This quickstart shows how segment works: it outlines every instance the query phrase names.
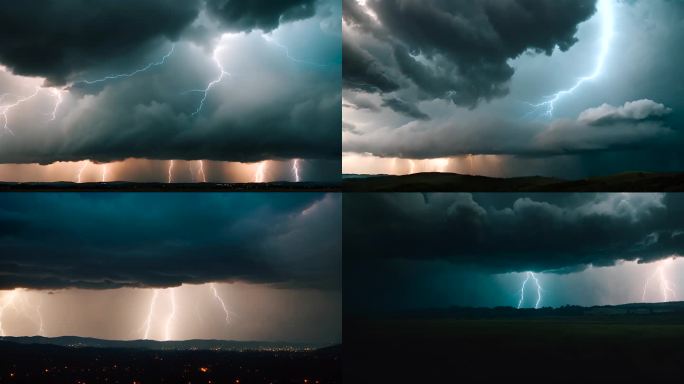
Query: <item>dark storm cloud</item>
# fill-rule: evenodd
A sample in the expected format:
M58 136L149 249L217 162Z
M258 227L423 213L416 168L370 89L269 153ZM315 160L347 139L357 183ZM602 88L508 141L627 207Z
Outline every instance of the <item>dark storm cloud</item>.
M173 0L100 0L96 4L82 0L45 1L41 0L21 1L12 1L4 5L0 17L0 63L11 69L15 74L46 77L49 82L62 85L74 75L110 60L139 56L155 42L177 39L182 30L198 16L200 0L179 1Z
M353 194L344 200L344 247L346 256L360 262L365 259L443 260L496 272L527 271L546 271L567 272L584 268L588 265L611 265L620 260L648 261L684 253L684 196L655 194L538 194L529 196L514 194Z
M407 102L398 98L391 98L391 97L384 100L382 105L388 107L394 111L401 114L420 120L428 120L429 116L424 113L414 105Z
M287 22L310 17L314 15L315 11L315 0L205 0L209 11L223 21L229 29L233 30L246 31L254 29L260 29L267 32L277 28L280 22Z
M407 79L417 86L421 94L415 96L422 99L444 98L463 106L474 107L481 101L503 96L508 93L508 83L514 72L508 61L528 51L551 54L555 47L565 51L576 42L577 25L586 20L595 12L596 0L497 0L475 1L414 0L398 1L367 0L367 5L378 21L371 16L354 0L344 0L345 21L357 34L345 36L345 53L350 52L350 60L345 62L345 86L364 91L386 92L396 90L396 86L384 80L384 74L397 69ZM391 49L394 62L387 62L385 48ZM378 40L385 49L368 41Z
M255 283L272 283L285 286L327 288L339 288L341 251L341 201L338 195L306 194L242 194L204 194L200 196L189 194L41 194L37 195L7 194L0 196L0 289L23 287L47 289L73 287L101 289L128 286L138 287L145 286L165 287L188 283L201 283L217 281L241 281Z

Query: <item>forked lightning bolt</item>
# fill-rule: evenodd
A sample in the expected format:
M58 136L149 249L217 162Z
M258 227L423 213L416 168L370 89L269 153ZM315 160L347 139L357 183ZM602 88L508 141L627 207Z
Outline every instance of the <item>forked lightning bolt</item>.
M567 89L559 91L554 94L547 97L545 101L537 104L530 104L532 107L545 109L544 115L550 118L553 116L556 103L566 96L571 94L585 83L593 80L600 76L603 71L608 54L610 49L610 45L614 34L614 19L613 0L599 0L598 9L602 22L601 41L600 49L593 72L585 76L579 78L573 86Z
M3 121L3 127L4 131L13 135L15 134L9 127L9 123L8 112L14 108L32 99L37 96L41 89L40 87L37 87L33 93L26 97L18 98L15 102L10 104L0 105L0 115L2 115Z
M31 320L38 327L37 334L42 336L46 335L41 307L42 305L42 300L36 305L31 303L28 298L25 291L15 289L4 294L0 306L0 336L8 336L2 322L6 311L11 307L15 313L20 314ZM35 318L31 313L32 311L35 315Z
M272 37L268 35L264 34L263 38L267 41L278 47L284 51L286 56L289 60L299 64L307 65L322 68L328 67L329 65L298 59L292 56L288 47L280 43Z
M147 318L143 326L144 330L144 334L143 338L147 340L150 338L150 334L153 317L155 307L159 293L159 289L155 289L150 303L150 307L148 313Z
M174 160L170 160L168 170L168 183L172 183L173 181L173 176Z
M525 289L527 282L531 279L533 279L536 285L537 289L537 299L533 308L538 309L541 301L542 295L542 289L539 281L536 276L533 272L527 272L526 277L522 284L520 291L520 299L517 308L520 309L524 301L525 297Z
M202 96L198 106L191 116L197 116L201 112L208 97L209 92L218 84L223 81L226 76L230 76L230 73L225 70L222 64L218 55L221 49L220 42L219 46L214 49L213 55L213 59L216 65L219 70L219 74L217 78L212 81L203 89L191 90L184 93L200 93Z
M204 169L204 162L201 160L199 160L199 169L198 173L200 178L201 178L202 182L205 182L206 184L207 180L206 175Z
M176 315L176 303L175 288L168 289L171 306L171 312L168 317L165 324L165 341L171 340L172 336L172 325Z
M669 280L666 275L665 271L666 267L670 265L671 260L662 260L659 264L655 271L647 278L644 284L643 292L642 297L642 301L646 302L647 291L652 280L657 279L659 287L663 302L671 301L675 297L675 293L673 285Z
M171 46L170 51L162 57L162 59L156 62L153 62L146 65L129 73L115 74L105 76L99 79L91 80L82 80L74 82L73 85L83 84L92 85L112 80L115 80L123 78L129 78L141 73L145 72L155 67L163 65L175 51L175 44Z

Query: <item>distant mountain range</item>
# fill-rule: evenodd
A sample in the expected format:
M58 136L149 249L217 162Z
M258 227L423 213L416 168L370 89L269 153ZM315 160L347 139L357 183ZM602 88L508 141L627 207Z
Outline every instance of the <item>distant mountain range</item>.
M343 175L343 190L351 192L652 192L656 191L665 192L684 191L684 173L654 173L632 172L612 175L575 180L568 180L537 176L513 178L496 178L481 176L475 176L452 173L420 173L399 176L391 175Z
M39 336L32 336L28 337L0 337L0 341L5 341L23 344L36 344L53 345L67 347L121 348L134 349L165 350L213 350L236 351L273 351L277 350L290 351L302 351L318 349L329 345L298 343L246 341L218 340L203 340L199 339L178 341L134 340L106 340L94 338L71 336L64 336L51 338Z

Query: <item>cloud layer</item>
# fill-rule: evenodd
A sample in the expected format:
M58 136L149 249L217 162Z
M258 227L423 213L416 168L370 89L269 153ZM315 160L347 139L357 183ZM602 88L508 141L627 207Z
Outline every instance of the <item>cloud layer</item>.
M219 281L237 281L274 284L283 286L339 289L341 250L341 198L336 195L310 194L272 194L207 194L198 199L189 194L42 194L38 195L6 194L0 200L0 289L23 287L45 289L75 287L97 289L124 287L163 287Z
M566 272L582 269L589 265L612 265L619 260L647 261L684 254L684 200L679 195L649 194L538 194L534 195L502 194L371 194L350 196L344 203L344 251L352 263L368 259L444 260L493 272L551 271Z

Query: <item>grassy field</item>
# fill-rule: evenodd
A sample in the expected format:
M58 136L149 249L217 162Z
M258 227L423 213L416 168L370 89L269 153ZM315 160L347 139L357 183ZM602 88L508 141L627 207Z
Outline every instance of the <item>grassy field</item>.
M550 382L594 379L609 382L619 381L672 379L679 382L684 371L684 318L676 315L591 316L518 319L372 319L345 319L344 379L356 383L395 382L472 382L514 378L532 382Z

